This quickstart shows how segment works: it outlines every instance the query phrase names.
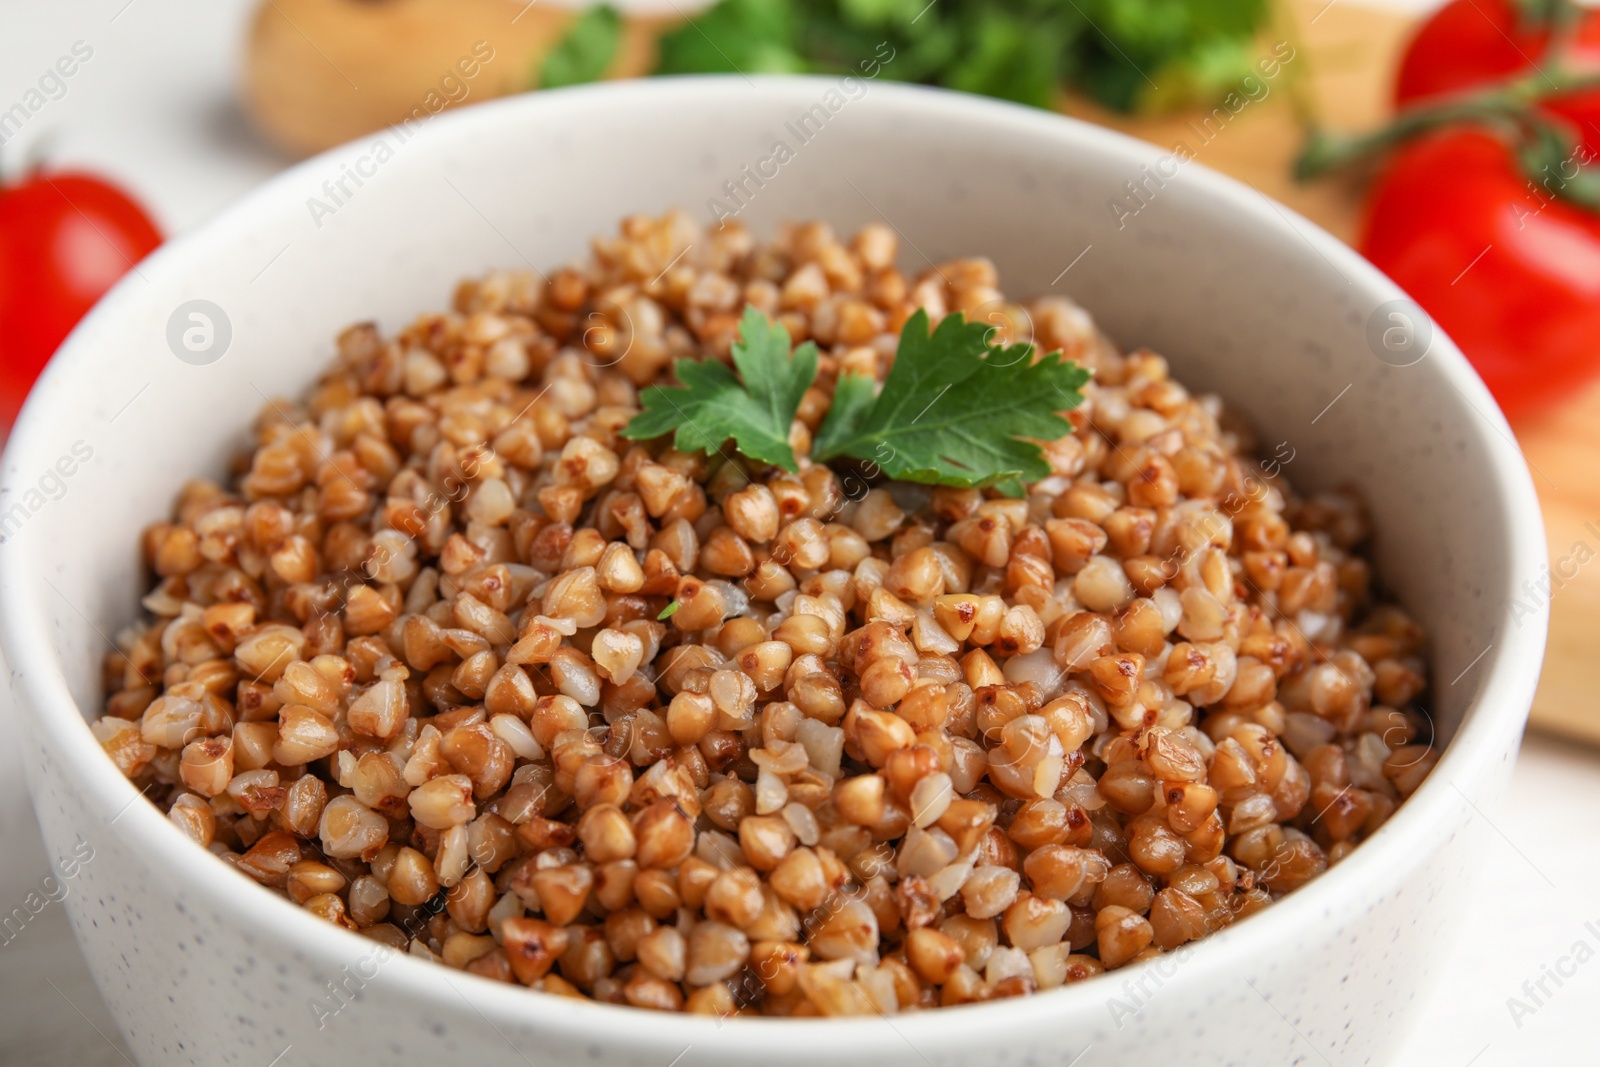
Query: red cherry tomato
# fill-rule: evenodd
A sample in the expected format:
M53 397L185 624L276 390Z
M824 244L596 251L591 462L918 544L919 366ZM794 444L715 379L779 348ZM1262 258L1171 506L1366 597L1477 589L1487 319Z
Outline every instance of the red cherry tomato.
M1600 369L1600 215L1559 200L1535 196L1505 143L1487 132L1464 127L1435 134L1400 148L1372 190L1361 248L1365 255L1404 288L1463 349L1509 416L1517 417L1546 406Z
M14 186L0 188L0 438L10 428L33 381L70 330L107 289L161 242L159 231L141 207L120 190L93 176L64 172L34 175Z
M1422 24L1403 53L1396 82L1395 103L1402 106L1423 98L1475 88L1530 71L1535 63L1542 65L1551 40L1551 29L1530 24L1512 0L1452 0ZM1583 11L1565 57L1569 70L1600 70L1600 9Z

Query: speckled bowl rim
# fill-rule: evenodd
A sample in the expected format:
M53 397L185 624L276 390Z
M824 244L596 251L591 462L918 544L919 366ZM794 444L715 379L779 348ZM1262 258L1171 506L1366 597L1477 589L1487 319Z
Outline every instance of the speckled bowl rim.
M1382 829L1323 876L1255 917L1200 941L1175 982L1204 983L1226 973L1246 975L1252 959L1269 959L1300 930L1349 912L1352 902L1376 902L1375 886L1400 886L1441 844L1436 828L1447 825L1478 786L1514 749L1532 699L1546 638L1543 614L1532 625L1513 626L1510 604L1521 581L1535 577L1546 560L1538 498L1503 417L1477 375L1452 343L1440 335L1429 355L1458 396L1440 395L1442 405L1475 407L1483 418L1461 419L1481 437L1493 462L1486 468L1506 531L1508 585L1485 593L1484 602L1505 604L1498 643L1481 660L1482 684L1433 774ZM36 594L26 550L17 539L0 550L0 637L10 664L29 663L19 680L21 713L30 717L57 762L57 771L107 812L127 809L118 824L126 843L145 850L149 861L181 871L194 897L331 972L371 949L372 941L331 926L276 894L249 882L196 846L151 804L132 804L139 794L104 756L69 691L62 665L47 641L49 608ZM778 1041L803 1038L817 1055L846 1054L861 1058L911 1042L903 1027L873 1017L823 1020L711 1019L545 996L402 955L385 966L366 995L386 1000L389 990L425 1001L464 998L488 1021L584 1036L593 1043L672 1057L694 1045L758 1059ZM813 95L831 83L821 78L769 77L754 84L732 77L686 77L605 84L521 96L448 113L429 144L491 132L514 115L526 123L582 103L623 108L642 95L673 98L686 107L728 94L786 103L801 89ZM872 90L931 113L978 119L1020 137L1063 141L1088 154L1107 154L1153 165L1161 154L1157 147L1079 120L973 96L914 86L881 83ZM1201 164L1189 166L1184 179L1242 226L1265 228L1288 242L1306 241L1376 303L1405 295L1389 279L1319 226ZM1065 1020L1090 1018L1121 983L1092 981L1030 996L916 1014L914 1046L951 1047L1053 1014ZM299 198L309 179L330 169L341 148L299 164L268 181L203 226L166 244L140 266L155 275L255 228L256 207ZM94 356L73 335L37 384L5 453L6 480L16 488L17 471L47 467L43 430L67 400L57 386L64 367ZM92 311L91 320L112 319L141 300L143 287L124 280ZM1140 968L1124 968L1118 977L1137 979Z

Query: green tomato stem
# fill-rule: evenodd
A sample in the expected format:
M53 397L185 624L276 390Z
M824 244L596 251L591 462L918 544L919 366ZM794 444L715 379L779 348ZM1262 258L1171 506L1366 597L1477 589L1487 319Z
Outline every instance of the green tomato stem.
M1316 128L1308 132L1306 144L1292 166L1295 178L1304 182L1376 157L1427 133L1455 126L1474 125L1490 129L1506 139L1527 179L1555 195L1591 210L1600 211L1600 177L1582 174L1561 178L1553 189L1548 181L1552 166L1560 169L1575 156L1577 140L1562 121L1537 111L1537 103L1567 93L1600 87L1600 75L1575 75L1556 68L1545 73L1533 72L1496 87L1402 110L1390 124L1365 134L1347 136Z
M1519 28L1525 31L1536 31L1547 28L1554 29L1558 35L1563 35L1565 30L1576 24L1583 14L1583 8L1573 0L1510 0L1518 15Z

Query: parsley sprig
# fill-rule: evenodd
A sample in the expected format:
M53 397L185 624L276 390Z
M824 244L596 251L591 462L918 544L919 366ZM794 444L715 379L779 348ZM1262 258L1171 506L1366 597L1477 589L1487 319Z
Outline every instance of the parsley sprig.
M932 329L926 312L919 310L903 328L895 362L880 391L872 378L850 373L838 380L831 409L816 433L810 457L818 463L849 459L873 466L892 479L956 487L994 487L1007 495L1022 496L1026 483L1047 476L1050 470L1037 442L1057 439L1072 431L1063 413L1079 405L1089 372L1053 353L1035 361L1032 344L991 345L991 328L954 313ZM793 349L786 329L747 306L732 354L737 373L718 361L678 360L673 370L681 385L651 387L641 394L642 411L621 432L629 439L648 439L673 434L675 447L687 451L717 452L730 439L743 455L798 473L799 467L787 437L804 393L816 376L819 353L810 341Z
M818 361L817 347L808 341L792 352L788 331L772 323L752 307L747 307L740 326L741 339L731 347L738 378L729 367L715 360L676 360L674 373L683 386L655 386L641 393L642 410L622 432L630 439L650 439L674 432L674 446L683 451L717 452L728 439L733 439L741 452L753 459L797 472L799 468L788 440L789 430L804 393L816 376Z

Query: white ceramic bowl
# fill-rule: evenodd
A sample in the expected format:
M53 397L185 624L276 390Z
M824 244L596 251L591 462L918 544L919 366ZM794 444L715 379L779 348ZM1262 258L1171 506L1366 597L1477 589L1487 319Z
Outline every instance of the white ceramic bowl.
M1510 602L1544 564L1536 496L1502 417L1458 351L1440 335L1420 362L1373 355L1400 291L1340 243L1251 189L1097 127L986 100L873 82L843 92L829 79L647 81L531 95L443 116L403 142L392 132L305 162L141 265L77 329L39 384L5 455L0 628L21 712L31 786L50 851L68 861L79 851L65 904L97 980L130 1045L146 1065L518 1062L622 1065L867 1062L883 1066L959 1063L1363 1063L1387 1059L1454 918L1484 825L1515 752L1543 652L1543 619L1515 624ZM1373 505L1378 573L1431 632L1436 722L1449 744L1433 776L1378 834L1305 890L1179 955L1049 994L889 1019L714 1021L550 998L407 958L375 962L373 943L327 925L192 846L104 758L85 723L100 712L100 660L145 591L135 541L191 474L218 475L266 395L298 393L314 378L341 326L370 317L391 328L446 302L456 279L499 266L555 266L578 258L625 213L705 206L782 139L796 151L750 198L741 218L767 233L783 218L828 218L843 232L882 217L902 232L906 267L968 253L992 256L1008 293L1071 292L1119 342L1158 348L1190 386L1219 393L1294 454L1286 473L1300 487L1356 482ZM193 299L211 301L232 325L226 353L175 358L169 323L204 350L204 324L173 313ZM828 121L802 145L789 124L821 103ZM1132 181L1146 189L1138 214L1110 209ZM335 204L323 185L359 174Z

